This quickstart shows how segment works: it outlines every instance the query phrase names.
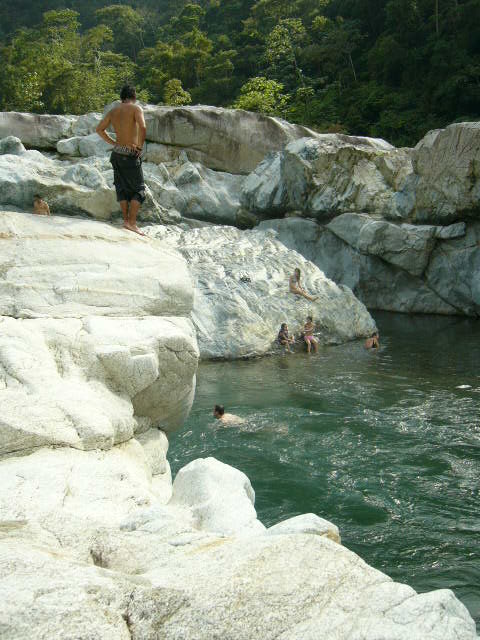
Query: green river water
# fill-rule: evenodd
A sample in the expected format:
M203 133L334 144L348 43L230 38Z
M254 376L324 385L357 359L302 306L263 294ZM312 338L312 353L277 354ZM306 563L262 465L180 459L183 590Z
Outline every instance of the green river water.
M171 439L169 457L173 474L194 458L212 456L245 472L254 486L258 518L267 526L302 513L313 512L335 523L340 529L343 544L376 568L420 592L449 587L466 606L480 627L480 516L479 493L480 459L480 322L467 319L383 314L374 314L381 333L381 347L378 353L366 352L361 343L321 348L317 356L300 353L275 356L250 361L206 363L199 367L196 399L188 421ZM214 403L223 403L228 411L246 418L244 425L223 427L211 417Z

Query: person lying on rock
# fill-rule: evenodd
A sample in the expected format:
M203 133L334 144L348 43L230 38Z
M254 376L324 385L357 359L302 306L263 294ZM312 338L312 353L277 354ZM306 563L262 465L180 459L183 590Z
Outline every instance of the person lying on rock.
M318 351L318 341L313 335L315 327L314 325L312 316L308 316L306 322L304 326L304 339L307 345L307 350L309 354L313 343L315 353L319 352Z
M379 347L379 334L380 333L376 332L371 337L366 340L364 345L366 349L378 349Z
M240 424L244 422L242 418L233 414L225 413L224 405L220 405L216 404L214 408L213 414L215 418L221 421L226 424Z
M34 195L33 202L33 209L35 214L41 215L45 215L49 216L51 215L48 203L42 199L40 195Z
M299 268L296 268L293 275L289 279L289 290L296 295L302 296L310 301L315 301L319 298L309 295L301 285L301 272Z
M145 199L145 185L142 167L141 155L146 136L146 128L144 116L141 106L136 104L136 91L134 87L125 84L120 93L121 104L109 111L96 128L97 134L114 147L110 159L114 172L114 181L117 198L122 211L125 229L144 235L137 226L137 216L141 205ZM112 139L105 130L111 125L116 133L116 140Z
M280 330L278 334L277 340L280 345L284 345L286 348L286 350L290 352L290 344L293 344L295 341L295 337L289 335L288 327L287 323L282 323Z

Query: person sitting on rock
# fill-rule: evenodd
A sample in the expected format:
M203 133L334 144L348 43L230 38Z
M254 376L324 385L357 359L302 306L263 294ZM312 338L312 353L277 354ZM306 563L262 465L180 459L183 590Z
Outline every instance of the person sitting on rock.
M301 285L301 272L299 268L295 268L294 273L289 279L289 287L290 291L296 295L302 296L310 301L315 301L319 298L309 295Z
M40 215L45 215L49 216L51 215L48 203L42 199L40 195L36 194L33 199L33 209L35 214Z
M379 332L377 331L369 338L365 341L365 345L364 345L366 349L378 349L379 347Z
M278 334L277 340L280 345L284 345L286 348L286 350L290 352L290 344L294 344L295 340L294 336L289 335L288 327L287 323L282 323L280 330Z
M311 345L313 344L315 352L318 352L318 340L314 337L313 333L315 328L312 316L308 316L306 322L304 326L304 339L307 345L307 350L309 354L311 351Z
M221 421L226 424L239 424L244 422L244 420L238 416L231 414L225 413L224 405L220 405L216 404L214 408L213 414L215 418Z

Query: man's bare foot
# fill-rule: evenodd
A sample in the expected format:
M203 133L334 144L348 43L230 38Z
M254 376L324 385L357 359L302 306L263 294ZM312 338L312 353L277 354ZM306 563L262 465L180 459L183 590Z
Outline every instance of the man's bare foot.
M145 232L144 234L136 225L125 224L127 225L124 225L127 230L137 233L137 234L142 236L146 236Z

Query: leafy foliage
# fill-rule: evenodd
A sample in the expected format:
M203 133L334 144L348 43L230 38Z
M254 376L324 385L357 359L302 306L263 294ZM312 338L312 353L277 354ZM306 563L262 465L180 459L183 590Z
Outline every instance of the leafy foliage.
M0 108L38 112L75 113L98 109L118 95L119 87L127 80L135 82L141 96L157 103L177 104L204 103L248 109L282 117L326 131L339 131L384 137L396 144L412 144L430 128L444 126L452 121L480 118L480 0L133 0L119 0L113 5L107 0L70 0L67 10L63 0L16 0L14 12L7 0L0 0Z

